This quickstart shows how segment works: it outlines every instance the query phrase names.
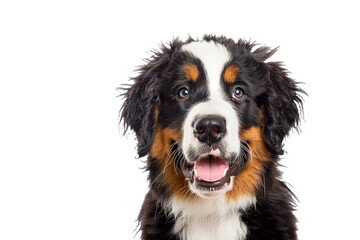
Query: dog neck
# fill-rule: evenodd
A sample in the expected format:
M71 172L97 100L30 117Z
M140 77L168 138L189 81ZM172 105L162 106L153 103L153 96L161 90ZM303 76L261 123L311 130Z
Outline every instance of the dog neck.
M173 233L179 236L183 240L224 240L245 239L247 232L246 225L241 220L241 211L256 203L255 197L245 196L236 201L232 200L228 201L223 194L208 198L198 198L192 201L187 200L187 201L174 197L170 200L168 205L169 209L176 219L175 224L173 229Z

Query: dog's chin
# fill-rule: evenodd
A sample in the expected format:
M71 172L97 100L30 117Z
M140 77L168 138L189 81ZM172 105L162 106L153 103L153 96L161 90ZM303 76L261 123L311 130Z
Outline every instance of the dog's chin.
M243 165L241 161L232 159L227 159L220 156L218 154L214 155L210 153L200 157L192 163L190 161L186 161L182 168L183 173L187 180L188 180L190 189L195 193L201 197L210 197L225 193L233 188L233 184L234 178L239 172L242 166Z

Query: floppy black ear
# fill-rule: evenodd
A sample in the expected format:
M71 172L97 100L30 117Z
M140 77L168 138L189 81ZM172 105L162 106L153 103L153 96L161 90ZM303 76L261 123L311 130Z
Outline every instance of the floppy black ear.
M132 130L136 133L137 143L138 141L137 149L139 157L145 156L151 149L154 138L155 124L156 120L155 113L158 100L158 88L159 82L170 61L170 49L162 45L161 50L157 52L149 59L148 59L146 64L138 69L139 75L131 80L135 83L119 89L126 91L122 95L125 99L124 103L120 111L120 120L123 121L125 132L130 128Z
M270 62L265 64L269 74L267 78L264 106L264 141L266 146L272 153L280 155L284 154L283 145L283 141L293 127L298 130L298 126L302 110L302 98L299 94L301 93L306 94L303 90L298 87L295 81L287 76L287 70L282 67L280 62Z

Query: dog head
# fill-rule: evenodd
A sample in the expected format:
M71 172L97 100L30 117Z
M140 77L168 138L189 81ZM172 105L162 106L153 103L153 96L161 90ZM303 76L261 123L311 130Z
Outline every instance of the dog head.
M297 127L302 101L299 95L301 91L293 80L288 77L285 69L278 63L264 63L275 51L263 46L253 50L256 44L241 40L237 42L223 37L205 36L202 41L190 39L186 42L175 39L167 48L165 45L148 60L147 64L139 68L139 75L133 79L135 83L124 89L125 101L120 115L126 128L130 127L136 134L138 142L138 153L140 157L149 154L148 167L151 183L160 186L162 182L165 187L164 192L172 194L186 194L190 192L202 197L207 197L217 194L227 194L229 198L245 195L253 195L261 183L261 176L266 162L272 161L279 155L283 154L283 141L293 127Z

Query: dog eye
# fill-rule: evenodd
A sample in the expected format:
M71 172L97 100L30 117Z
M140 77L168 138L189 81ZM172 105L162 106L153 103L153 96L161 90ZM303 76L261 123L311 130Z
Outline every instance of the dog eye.
M185 88L181 88L179 91L179 97L182 98L187 98L189 95L189 90L188 89L184 87Z
M238 98L239 98L239 99L244 97L244 91L241 89L243 88L237 87L235 89L234 87L233 96L233 97Z

